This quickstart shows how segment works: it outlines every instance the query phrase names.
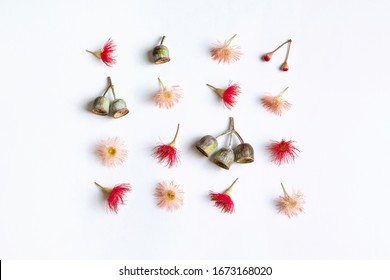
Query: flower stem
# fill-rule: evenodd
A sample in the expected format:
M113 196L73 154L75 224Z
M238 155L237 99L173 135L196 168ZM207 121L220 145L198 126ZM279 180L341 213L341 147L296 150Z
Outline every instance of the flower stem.
M158 80L162 88L165 89L165 87L161 79L160 78L159 76L158 79Z
M275 52L282 47L284 45L288 43L289 43L289 46L291 44L292 40L290 39L288 40L287 41L283 43L274 50L270 53L273 53Z
M223 98L225 90L226 89L217 88L209 84L205 84L208 86L213 89L213 91L217 94L222 98Z
M290 197L286 191L282 182L281 184L285 197L286 195L289 199Z
M234 118L233 117L229 117L229 126L228 130L234 131L232 130L234 130Z
M291 44L292 40L291 39L287 41L289 43L287 49L286 57L284 62L287 62L289 56Z
M175 146L177 137L178 137L178 135L180 128L180 124L178 124L177 127L177 129L173 140L170 145L171 146Z
M206 84L207 86L215 90L217 89L217 88L209 84Z
M103 186L96 182L94 182L95 184L96 185L101 188L104 192L109 193L110 193L111 190L110 189Z
M166 35L162 36L162 38L160 42L160 45L162 45L164 41L166 36L164 36Z
M102 53L99 51L94 52L92 51L86 50L86 52L93 54L95 56L100 59L101 58L100 54Z
M229 132L228 139L228 148L231 148L232 146L232 142L233 134L234 130L229 130L230 134Z
M244 141L243 139L237 131L235 130L234 125L234 119L233 117L229 117L229 125L228 130L217 136L215 137L217 138L230 134L230 135L234 134L239 140L242 143L244 143ZM230 141L229 144L231 141L230 139ZM229 146L231 145L230 143Z
M244 143L244 141L242 137L240 135L236 130L233 130L233 132L237 138L238 138L241 143Z
M289 86L285 88L279 95L279 97L281 97L288 91L289 87Z
M229 131L233 132L231 133L233 134L238 138L241 143L244 143L244 141L237 131L235 130L234 125L234 119L235 118L231 117L228 119L230 120L228 132Z
M231 186L223 193L228 195L230 196L232 195L233 187L238 180L240 178L236 178L235 180L231 185Z
M109 76L106 78L108 79L109 87L109 89L110 87L113 94L115 100L116 98L116 97L114 89L114 85L112 83L111 77Z
M228 42L226 46L227 47L229 47L234 38L238 35L236 33Z
M93 182L96 183L94 184L103 189L106 187L104 187L98 183L97 182Z
M215 137L216 138L218 138L226 135L230 133L230 130L228 130L223 133Z
M108 91L111 87L112 86L108 86L102 96L104 97L107 93Z

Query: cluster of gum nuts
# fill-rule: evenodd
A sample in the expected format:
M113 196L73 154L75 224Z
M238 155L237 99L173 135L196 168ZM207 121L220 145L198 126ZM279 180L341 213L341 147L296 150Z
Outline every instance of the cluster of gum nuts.
M97 97L94 101L92 107L92 112L95 114L105 116L111 113L111 115L115 118L119 118L128 114L129 112L125 101L122 99L116 97L114 89L114 85L112 83L111 77L107 77L108 83L108 85L105 91L102 96ZM110 89L114 98L114 99L111 103L110 101L106 96L107 93Z
M221 134L216 137L209 135L204 136L194 145L201 153L207 157L211 157L212 162L225 169L229 169L234 162L239 163L250 163L254 161L254 152L253 147L249 144L244 142L242 138L234 128L234 120L231 116L229 120L230 121L228 130ZM227 135L228 137L228 142L227 146L222 148L218 150L218 138ZM233 148L233 140L232 142L233 135L237 137L240 142L240 144Z

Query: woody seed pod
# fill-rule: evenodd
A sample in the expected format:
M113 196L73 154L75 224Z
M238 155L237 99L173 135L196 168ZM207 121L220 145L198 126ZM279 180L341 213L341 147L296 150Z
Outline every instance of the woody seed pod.
M154 63L157 64L162 64L170 61L169 52L168 48L162 44L165 38L165 36L163 36L161 40L160 45L156 46L153 50L153 55Z
M218 150L215 155L213 159L213 162L219 166L223 168L228 170L234 161L235 155L234 156L234 151L230 148L223 148L219 150Z
M98 97L94 100L92 108L92 112L98 115L106 116L109 112L110 102L108 98L104 96L99 96L101 97Z
M254 152L253 148L250 144L246 143L242 143L240 144L234 148L235 158L235 162L240 163L250 163L254 161Z
M218 142L217 142L216 138L210 135L207 135L203 137L195 144L195 146L201 153L207 157L214 153L218 146Z
M115 99L111 104L111 111L114 118L119 118L129 113L129 111L124 100L122 99Z

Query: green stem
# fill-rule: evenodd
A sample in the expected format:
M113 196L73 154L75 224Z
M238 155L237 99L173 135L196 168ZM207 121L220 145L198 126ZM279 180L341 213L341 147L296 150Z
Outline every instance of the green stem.
M116 93L115 95L114 85L113 85L111 77L109 77L111 76L107 77L109 85L109 89L110 87L113 94L115 100L116 98Z
M103 186L96 182L94 182L95 184L96 185L102 189L102 190L108 194L112 191L111 190L110 188L107 188Z
M108 86L102 96L104 97L108 91L111 87L112 86Z
M161 45L162 45L165 39L165 35L163 36L162 37L160 44Z
M94 52L92 51L87 50L85 51L94 55L94 56L100 59L101 58L100 54L102 53L99 51Z
M162 88L165 89L165 87L161 79L160 78L159 76L158 79L158 80Z
M105 189L105 187L104 187L98 183L97 182L93 182L96 183L94 184L103 189Z
M180 128L180 124L178 124L177 127L177 129L173 140L170 145L171 146L175 146L177 137L178 137L178 135Z
M229 47L234 38L238 35L236 33L228 42L226 46L227 47Z
M281 183L282 188L285 196L289 197L290 199L290 197L286 191L284 187L283 183Z
M107 188L103 186L96 182L94 182L95 184L96 185L102 189L105 193L109 195L111 193L112 189L113 188Z
M285 93L286 92L288 91L289 87L289 86L285 88L279 95L279 97L282 97Z

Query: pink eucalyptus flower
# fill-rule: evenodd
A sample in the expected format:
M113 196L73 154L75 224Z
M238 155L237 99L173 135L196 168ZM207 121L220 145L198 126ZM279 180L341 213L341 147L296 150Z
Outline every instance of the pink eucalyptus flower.
M261 100L263 106L266 110L275 114L279 116L281 116L284 110L286 110L290 109L292 105L290 103L283 99L283 97L284 93L288 90L288 86L283 92L276 96L272 96L271 94L268 94L262 97Z
M112 167L114 167L120 165L124 163L127 157L127 150L122 140L118 137L112 137L114 138L110 138L105 141L102 140L98 145L96 151L97 154L100 158L105 166Z
M168 88L163 84L160 78L158 78L159 81L161 85L162 89L156 93L153 97L153 99L156 104L159 108L169 109L173 107L174 105L178 103L181 97L181 93L180 95L181 90L180 86L176 85L172 86Z
M230 63L239 60L242 54L241 49L239 46L232 46L230 45L233 40L237 35L236 33L230 40L226 41L222 44L223 43L218 42L212 47L211 52L212 58L220 63L221 62L226 63Z
M183 205L184 197L184 193L175 182L171 180L171 181L160 182L157 186L154 195L157 200L157 206L161 208L165 208L170 211L174 211L180 209Z
M279 196L276 200L276 205L278 209L279 213L281 213L289 217L290 218L293 216L297 216L299 212L303 212L304 210L303 205L305 202L303 198L303 194L302 193L298 191L294 191L291 197L286 191L283 185L284 184L281 184L283 189L284 194L283 196Z

